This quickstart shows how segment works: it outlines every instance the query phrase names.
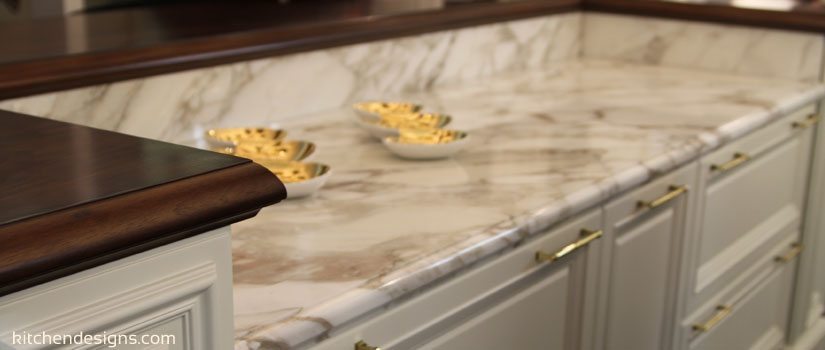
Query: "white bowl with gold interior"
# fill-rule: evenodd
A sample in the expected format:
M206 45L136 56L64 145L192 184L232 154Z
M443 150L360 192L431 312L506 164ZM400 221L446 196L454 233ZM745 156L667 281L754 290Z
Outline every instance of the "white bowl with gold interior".
M417 113L422 109L421 105L407 102L392 102L372 101L353 103L352 108L358 117L374 121L378 120L382 115L402 113Z
M399 129L435 129L442 128L450 123L453 119L448 115L433 113L401 113L397 114L390 114L384 115L376 120L369 120L365 118L359 118L358 122L361 127L365 129L374 137L378 139L383 139L387 137L399 135Z
M229 148L232 154L241 157L257 160L288 161L298 161L305 160L314 154L316 147L312 142L296 140L282 140L271 142L247 142L249 141L239 142L236 146Z
M205 134L205 138L207 142L213 150L221 150L229 147L233 147L242 142L272 142L282 140L286 135L286 131L280 129L276 129L265 127L237 127L233 128L218 128L208 130Z
M255 162L262 165L277 176L286 187L287 194L287 198L298 198L310 196L317 192L327 181L331 174L331 168L327 165L319 163L293 161L289 162L266 160L256 160Z
M429 159L438 159L450 157L465 148L469 141L469 136L466 132L454 130L436 129L425 130L419 129L401 129L398 136L390 136L383 139L383 143L391 152L400 157L410 159L424 160Z

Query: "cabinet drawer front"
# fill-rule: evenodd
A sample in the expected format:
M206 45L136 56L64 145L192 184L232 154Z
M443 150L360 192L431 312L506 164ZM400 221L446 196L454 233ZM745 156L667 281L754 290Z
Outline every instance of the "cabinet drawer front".
M330 338L316 344L306 344L301 347L322 350L351 350L355 343L362 340L371 345L393 350L416 349L426 346L438 348L440 343L449 344L449 335L471 334L524 313L527 317L550 323L541 329L542 339L548 339L545 334L565 334L565 337L555 338L547 344L576 342L575 334L567 329L571 323L580 323L577 319L587 312L580 309L565 311L573 303L581 304L583 298L592 298L593 288L570 293L571 283L578 285L595 278L585 273L598 267L596 254L581 254L600 245L600 238L554 263L536 262L536 252L557 252L574 242L580 241L582 229L598 230L602 222L601 209L594 210L554 227L550 231L500 256L495 256L466 272L391 309L379 312L366 321L332 334ZM563 305L559 310L533 304L540 312L525 305L535 302L546 302L546 298L552 298L554 305ZM524 331L532 334L540 328L532 328ZM550 330L549 325L566 328ZM511 312L510 307L521 311ZM576 267L569 267L574 260Z
M772 349L784 339L788 321L791 293L797 262L799 232L789 232L767 252L767 258L756 263L742 276L738 276L723 290L712 298L684 321L682 325L690 349Z
M736 302L719 307L715 312L695 324L702 325L710 325L709 329L695 338L691 343L690 350L765 349L776 349L783 341L788 319L788 315L790 304L790 293L793 281L793 263L771 271L769 276L761 282L742 298Z

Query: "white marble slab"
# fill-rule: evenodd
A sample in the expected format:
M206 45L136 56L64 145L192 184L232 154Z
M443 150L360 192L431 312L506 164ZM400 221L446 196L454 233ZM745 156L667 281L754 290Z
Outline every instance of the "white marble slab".
M440 84L473 80L500 73L545 67L577 57L579 51L580 13L564 14L472 27L354 45L219 66L9 100L0 101L0 109L15 111L161 140L188 144L205 129L217 126L249 124L261 125L276 124L307 114L347 105L357 100L383 98L404 92L423 90Z
M508 248L562 220L671 169L825 95L823 85L785 80L770 80L688 70L618 63L586 61L524 74L502 76L482 84L456 84L409 97L433 110L450 113L455 117L454 127L471 132L471 147L453 159L427 162L399 160L355 126L347 109L326 111L286 125L292 136L311 140L318 144L317 160L331 165L335 175L317 197L287 202L262 210L257 217L233 226L237 348L286 349L321 338L340 326L482 258Z
M582 51L585 58L620 60L640 63L717 71L738 74L791 79L806 81L819 81L823 57L823 38L822 34L790 31L657 18L596 13L585 13L583 21Z

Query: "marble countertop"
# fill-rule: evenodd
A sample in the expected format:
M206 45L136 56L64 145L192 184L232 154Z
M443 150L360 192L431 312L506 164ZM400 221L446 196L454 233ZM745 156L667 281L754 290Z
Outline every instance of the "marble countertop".
M823 85L611 62L573 62L552 70L496 77L471 85L449 86L403 98L424 104L428 110L446 112L455 117L451 127L471 132L470 147L452 159L435 161L407 161L397 158L355 125L350 110L343 109L307 116L285 126L291 137L312 140L319 148L313 160L332 165L333 176L317 197L289 201L261 211L258 217L233 225L233 237L236 349L287 349L325 336L333 329L403 297L478 260L507 249L527 237L545 231L549 226L697 157L825 95Z

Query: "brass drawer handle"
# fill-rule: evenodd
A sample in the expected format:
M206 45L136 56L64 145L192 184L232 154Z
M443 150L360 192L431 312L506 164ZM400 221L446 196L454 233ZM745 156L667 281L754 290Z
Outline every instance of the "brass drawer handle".
M711 171L720 171L722 172L730 170L739 166L751 159L748 155L741 153L735 153L733 159L725 163L719 165L715 164L711 165Z
M725 318L732 312L732 308L728 305L720 305L716 307L717 312L711 318L704 323L700 324L694 324L692 327L694 331L702 332L706 332L710 330L714 327Z
M379 347L375 347L368 344L362 340L360 340L354 344L354 350L381 350L381 348Z
M599 238L603 235L603 231L599 230L593 231L582 228L581 233L582 238L574 242L567 245L555 253L551 254L540 251L536 252L535 259L538 262L550 261L551 262L559 259L569 254Z
M802 252L803 246L798 243L793 243L790 250L788 250L785 254L781 255L775 257L774 260L778 262L785 263L792 261L795 258Z
M672 185L668 188L669 192L662 196L654 200L648 202L644 201L639 201L638 204L639 207L645 207L651 209L653 209L663 205L673 200L683 194L687 192L686 186Z
M802 129L806 129L814 125L819 121L819 117L814 114L810 114L804 121L798 122L793 122L792 125L793 128Z

